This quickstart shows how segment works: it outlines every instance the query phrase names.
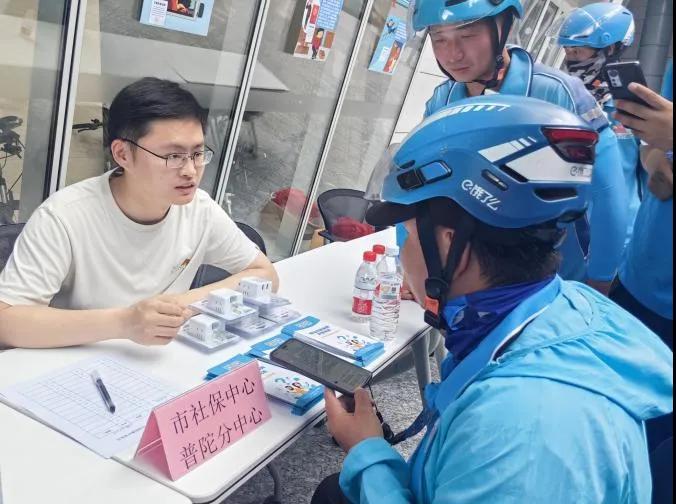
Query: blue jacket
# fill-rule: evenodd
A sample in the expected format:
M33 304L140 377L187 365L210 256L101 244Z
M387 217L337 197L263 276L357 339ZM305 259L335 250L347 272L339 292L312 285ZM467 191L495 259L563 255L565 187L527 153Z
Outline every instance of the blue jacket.
M643 200L637 215L634 236L628 247L620 272L620 280L627 289L641 304L662 317L670 320L674 320L673 307L673 257L674 253L673 232L673 198L665 202L660 201L646 188L643 192ZM662 93L668 100L673 100L673 62L669 63L665 77Z
M613 115L617 110L613 101L611 100L604 105L603 109L617 138L622 162L622 166L627 192L628 224L627 235L625 245L628 245L631 240L638 211L641 204L641 196L646 189L647 177L641 163L640 154L641 143L639 138L635 136L632 130L625 127L618 121L613 118Z
M651 503L651 477L643 421L673 411L673 353L641 323L607 299L583 284L564 282L559 278L523 303L461 364L448 370L443 383L427 387L427 402L441 412L438 420L427 433L409 464L382 439L371 438L354 447L346 458L340 480L343 491L351 502L360 504L543 503L552 504ZM505 352L474 374L460 368L476 354L486 351L485 344L503 341L525 324L525 328ZM474 376L466 387L456 387L468 376Z
M528 96L559 105L578 114L602 134L598 145L593 184L593 199L589 214L590 227L580 223L570 225L568 238L562 248L564 262L561 272L562 277L568 280L579 280L612 281L616 276L625 246L628 219L627 191L624 184L623 165L617 139L603 111L581 81L564 73L542 65L534 64L531 57L525 50L515 47L510 50L512 61L499 93ZM454 102L468 97L466 85L449 80L436 89L426 108L426 117Z

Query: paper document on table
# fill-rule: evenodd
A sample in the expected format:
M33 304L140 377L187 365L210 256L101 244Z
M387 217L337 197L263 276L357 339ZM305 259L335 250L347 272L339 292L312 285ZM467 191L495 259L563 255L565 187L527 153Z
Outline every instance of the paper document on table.
M45 424L67 435L103 457L109 458L139 442L152 409L178 395L165 384L139 372L126 365L108 358L96 358L83 361L39 378L0 390L0 400L34 417ZM91 377L92 371L98 371L115 405L115 413L110 413Z

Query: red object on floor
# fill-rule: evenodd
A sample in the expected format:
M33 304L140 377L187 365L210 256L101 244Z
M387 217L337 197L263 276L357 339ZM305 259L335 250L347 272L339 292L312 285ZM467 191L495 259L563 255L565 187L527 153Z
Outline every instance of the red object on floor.
M302 214L303 209L307 201L307 195L302 191L295 188L285 188L273 193L272 200L275 204L291 214L298 217ZM310 219L316 219L320 217L319 209L316 203L312 206Z
M348 241L375 233L375 228L367 223L363 223L349 217L340 217L333 226L330 231L332 235L338 238L343 239Z

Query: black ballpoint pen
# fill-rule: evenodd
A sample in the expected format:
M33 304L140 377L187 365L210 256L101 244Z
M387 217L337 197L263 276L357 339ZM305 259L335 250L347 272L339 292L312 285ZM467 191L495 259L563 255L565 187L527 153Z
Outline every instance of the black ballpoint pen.
M114 414L116 410L116 407L106 387L101 378L100 374L96 371L92 371L91 376L108 410L112 414Z

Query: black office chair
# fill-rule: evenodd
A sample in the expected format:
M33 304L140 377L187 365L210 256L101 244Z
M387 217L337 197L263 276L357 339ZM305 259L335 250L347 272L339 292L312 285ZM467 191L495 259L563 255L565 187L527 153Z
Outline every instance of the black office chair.
M653 482L653 504L660 504L673 503L673 436L661 444L651 455L651 467Z
M221 281L231 276L231 273L217 267L209 265L201 265L190 288L195 289ZM267 255L267 250L263 237L253 228L246 224L238 222L237 225L240 229L263 253Z
M24 228L24 224L8 224L0 226L0 271L3 270L13 251L14 245L18 237Z
M324 221L326 229L318 233L329 242L335 242L346 241L346 239L335 235L331 231L341 217L348 217L360 223L365 223L366 213L373 203L364 199L365 192L349 189L333 189L325 192L320 195L317 201L320 213Z

